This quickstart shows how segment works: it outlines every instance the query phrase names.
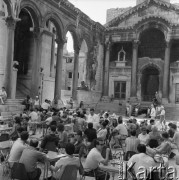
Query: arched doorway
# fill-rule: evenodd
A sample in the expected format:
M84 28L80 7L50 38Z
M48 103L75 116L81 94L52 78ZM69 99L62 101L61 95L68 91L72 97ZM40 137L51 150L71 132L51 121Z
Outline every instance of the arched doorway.
M156 92L158 92L159 88L159 72L157 68L153 66L149 66L147 67L142 71L141 88L141 96L143 97L141 97L143 101L152 101L153 97L154 99L155 93Z
M35 43L33 31L34 29L34 21L33 21L31 13L25 8L23 8L20 13L18 17L22 20L21 21L17 22L15 31L14 48L14 61L17 61L19 65L18 66L17 83L16 98L21 98L27 95L31 95L32 76L33 68L33 61L35 61Z

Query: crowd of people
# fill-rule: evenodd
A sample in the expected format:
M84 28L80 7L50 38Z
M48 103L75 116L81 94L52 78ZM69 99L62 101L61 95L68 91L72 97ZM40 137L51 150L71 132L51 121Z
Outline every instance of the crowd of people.
M47 161L46 153L49 151L60 152L65 150L67 155L65 158L62 158L50 167L53 176L49 178L55 180L59 174L59 170L64 164L73 163L81 169L81 159L84 158L85 160L83 167L87 176L94 176L94 172L98 180L103 180L106 176L106 172L102 171L99 166L99 162L105 165L112 159L115 158L112 150L121 147L123 153L122 157L126 160L132 161L135 163L134 168L135 173L139 172L136 168L142 164L148 168L152 163L156 162L155 157L159 155L162 157L165 155L164 161L166 166L168 165L168 158L171 158L171 152L172 148L179 149L179 133L176 124L169 123L168 132L158 130L155 119L150 119L150 122L144 120L139 124L135 118L131 118L125 121L122 117L108 111L102 111L98 114L95 114L94 108L88 109L81 108L71 109L65 107L58 109L54 108L46 99L40 106L38 96L32 105L28 103L23 113L14 117L14 123L12 132L10 133L10 137L14 142L10 152L8 161L12 168L15 162L19 162L24 163L29 179L38 180L42 170L36 167L36 163L39 161ZM43 132L40 142L30 137L38 133L37 130ZM136 154L129 158L129 152ZM107 174L107 179L109 179L109 174Z

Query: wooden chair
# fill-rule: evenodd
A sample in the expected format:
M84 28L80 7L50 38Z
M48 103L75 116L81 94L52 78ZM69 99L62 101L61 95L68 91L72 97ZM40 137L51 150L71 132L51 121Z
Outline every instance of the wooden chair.
M24 164L15 162L12 167L11 170L11 179L13 180L17 179L18 180L28 180L28 178L26 170Z

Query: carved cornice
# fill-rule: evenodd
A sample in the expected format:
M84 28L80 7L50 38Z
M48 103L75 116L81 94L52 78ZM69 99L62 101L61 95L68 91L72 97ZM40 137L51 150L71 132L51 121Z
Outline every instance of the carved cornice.
M146 9L151 5L155 4L160 6L168 10L172 10L177 11L179 12L179 8L176 6L170 3L159 0L147 0L142 3L130 9L117 17L113 19L109 22L105 24L105 27L116 26L121 22L125 20L137 12L141 10Z

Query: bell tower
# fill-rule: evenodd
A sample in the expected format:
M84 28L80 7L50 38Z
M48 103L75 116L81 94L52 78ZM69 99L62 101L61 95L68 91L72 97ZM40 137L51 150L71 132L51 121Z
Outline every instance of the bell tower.
M143 2L147 0L136 0L136 5L143 3ZM170 0L161 0L169 3L170 3Z

